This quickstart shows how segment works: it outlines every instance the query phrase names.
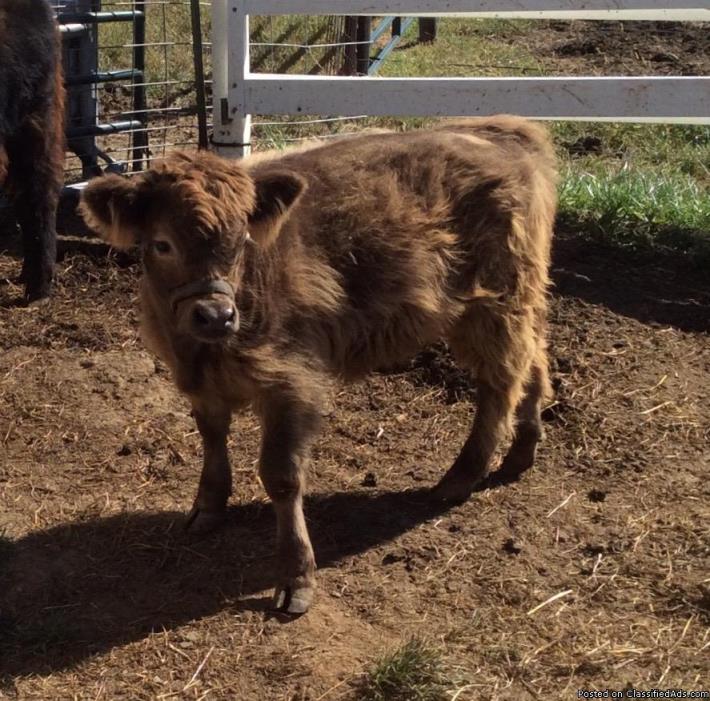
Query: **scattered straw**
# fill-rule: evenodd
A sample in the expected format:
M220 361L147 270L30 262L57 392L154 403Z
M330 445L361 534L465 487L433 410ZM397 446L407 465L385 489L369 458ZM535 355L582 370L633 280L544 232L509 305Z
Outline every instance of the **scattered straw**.
M571 588L560 592L552 596L543 602L539 604L527 612L527 615L532 615L541 609L549 604L570 594L574 592Z
M455 692L452 696L450 701L456 701L463 692L474 687L474 685L472 684L466 684L455 691Z
M644 411L639 412L639 415L647 415L653 413L662 408L672 403L669 399L651 408Z
M574 491L568 496L558 505L547 514L547 518L549 518L560 509L564 507L576 494L576 491Z
M215 646L211 646L202 661L197 668L188 683L184 686L182 691L185 692L194 685L198 677L205 665L215 648Z

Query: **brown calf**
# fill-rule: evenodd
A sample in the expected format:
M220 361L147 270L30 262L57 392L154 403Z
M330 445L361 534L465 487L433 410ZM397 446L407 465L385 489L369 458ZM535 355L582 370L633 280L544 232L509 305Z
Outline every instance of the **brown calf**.
M189 397L204 444L204 467L190 522L194 529L210 528L222 517L232 486L226 442L232 412L250 405L258 412L263 428L259 475L277 511L278 571L275 606L291 613L305 612L312 600L315 564L302 509L305 471L323 407L324 388L335 378L350 380L410 357L424 345L445 337L459 361L477 377L479 404L472 431L456 461L434 491L443 500L463 501L487 474L495 448L508 431L514 428L512 445L498 474L511 480L532 465L541 434L540 405L549 390L545 344L545 320L550 240L555 210L555 171L552 150L543 129L517 117L495 118L444 123L434 129L404 133L364 134L303 150L233 163L206 153L176 155L130 181L111 175L93 181L85 191L82 208L87 222L117 248L140 244L144 269L141 292L144 340L170 367L179 388Z
M45 0L0 0L0 188L8 188L23 238L24 258L22 277L26 287L26 298L31 301L46 296L50 290L56 255L56 210L63 179L64 143L64 91L62 77L59 35L49 3Z

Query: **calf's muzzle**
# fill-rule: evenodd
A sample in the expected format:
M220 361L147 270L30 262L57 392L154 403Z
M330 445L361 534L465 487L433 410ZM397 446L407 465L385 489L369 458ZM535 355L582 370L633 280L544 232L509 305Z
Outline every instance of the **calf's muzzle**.
M218 341L239 329L239 317L234 300L234 290L230 283L221 279L205 279L190 282L175 288L171 291L170 302L173 313L177 315L179 306L183 302L192 301L183 317L183 325L193 335L203 341Z

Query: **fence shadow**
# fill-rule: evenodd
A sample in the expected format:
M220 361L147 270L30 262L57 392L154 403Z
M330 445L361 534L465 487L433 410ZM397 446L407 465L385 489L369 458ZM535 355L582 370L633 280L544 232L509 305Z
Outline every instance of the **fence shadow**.
M247 598L272 587L274 566L272 554L274 526L272 511L266 502L232 506L226 526L208 538L197 540L182 532L183 514L174 512L125 514L70 523L31 533L17 541L0 538L0 682L17 675L46 674L76 663L89 656L141 638L156 630L171 629L223 610L266 609L269 601L263 597ZM446 510L421 491L377 493L361 492L311 496L306 507L319 568L331 567L344 558L386 542Z

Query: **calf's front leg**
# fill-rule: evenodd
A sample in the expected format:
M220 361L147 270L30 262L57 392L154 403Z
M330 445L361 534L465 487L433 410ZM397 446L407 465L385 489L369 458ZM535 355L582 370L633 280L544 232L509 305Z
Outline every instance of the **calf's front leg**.
M203 468L196 498L187 522L187 528L193 533L205 533L219 525L224 519L227 502L232 490L232 479L227 447L227 438L232 412L221 407L205 407L193 402L193 413L203 441Z
M267 493L273 502L277 521L277 579L273 607L279 611L294 614L301 614L308 610L313 600L315 581L315 560L303 513L303 500L306 478L305 474L310 457L310 447L317 428L319 413L311 407L287 405L277 402L267 404L262 411L263 434L260 461L260 477Z

